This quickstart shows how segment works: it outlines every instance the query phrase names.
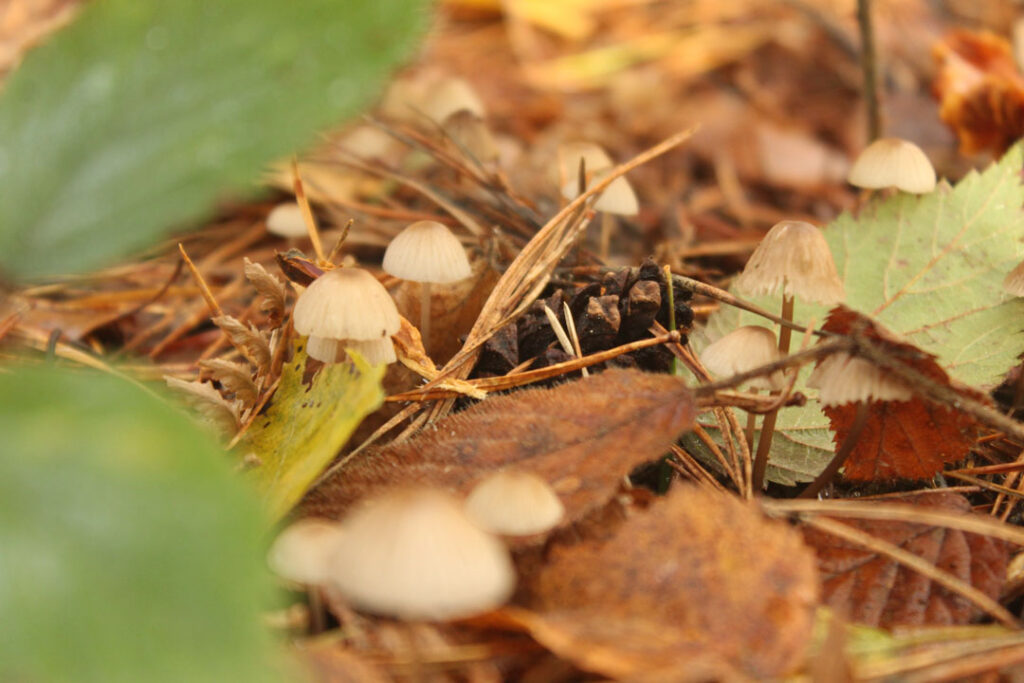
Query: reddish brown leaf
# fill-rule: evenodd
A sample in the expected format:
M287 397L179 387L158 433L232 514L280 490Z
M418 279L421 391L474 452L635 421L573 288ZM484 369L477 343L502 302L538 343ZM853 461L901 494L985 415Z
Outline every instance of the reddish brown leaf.
M930 478L942 470L945 463L960 460L967 456L977 437L978 425L972 417L964 413L914 397L911 401L871 402L868 418L845 465L844 478L863 481L899 478L914 479ZM884 347L886 352L932 380L950 385L950 378L931 355L898 338L867 317L843 306L838 306L830 314L823 329L842 334L856 334ZM857 403L822 408L830 420L837 448L850 433L857 409ZM975 399L986 400L984 396L966 387L957 387Z
M800 541L799 535L782 523L768 521L751 507L730 496L687 486L679 488L621 524L610 539L586 541L553 549L548 564L534 577L525 577L525 590L543 622L543 628L531 629L535 637L563 657L596 672L613 676L640 676L657 672L673 661L685 661L686 654L702 652L714 655L703 663L729 662L751 676L772 677L791 671L801 661L812 624L818 589L812 554Z
M965 624L980 614L972 603L914 571L860 546L815 529L804 528L804 539L818 554L818 566L822 577L825 602L850 620L881 627ZM875 521L842 519L845 523L921 557L994 598L998 598L1005 578L1009 550L1004 542L988 537L946 528L895 521ZM970 505L963 496L945 491L886 500L965 514L969 513Z
M435 486L463 496L489 472L510 466L536 474L552 484L566 508L566 525L605 504L618 488L621 478L637 465L661 456L678 436L692 425L695 413L692 394L680 378L628 370L609 370L599 375L548 389L530 389L492 398L436 423L409 441L364 454L312 493L302 507L305 514L337 518L354 502L383 488L408 484Z
M953 33L942 42L937 43L933 51L938 68L933 87L940 104L940 117L958 136L962 153L967 154L988 150L998 155L1024 135L1024 81L1017 68L1010 43L1002 37L989 32L975 33L961 30Z

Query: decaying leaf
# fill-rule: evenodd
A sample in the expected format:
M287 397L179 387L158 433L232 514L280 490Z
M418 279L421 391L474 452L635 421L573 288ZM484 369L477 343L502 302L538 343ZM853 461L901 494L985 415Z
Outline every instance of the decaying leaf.
M766 520L755 510L730 496L684 485L622 523L611 538L553 547L547 564L533 577L526 577L529 600L544 627L529 627L535 638L581 667L612 677L640 677L661 671L692 654L712 655L696 659L709 667L726 661L750 676L762 678L783 675L799 665L811 630L818 591L813 555L802 543L798 534L783 524Z
M284 316L286 293L284 283L275 276L269 273L261 264L251 262L248 258L244 258L244 270L246 277L257 290L261 296L260 305L260 310L267 315L272 325L279 326Z
M678 436L692 425L695 409L692 395L681 379L672 376L648 374L632 370L609 370L599 375L547 389L528 389L492 398L437 422L409 441L365 453L312 493L304 505L304 514L339 518L352 503L382 488L407 484L435 486L464 495L481 479L493 471L510 466L533 473L551 483L566 508L565 524L572 523L608 501L618 488L620 480L637 465L661 456Z
M270 372L272 354L270 344L265 335L251 325L246 325L232 316L225 315L213 318L212 322L223 330L228 336L231 342L242 354L248 360L254 365L260 374L266 374Z
M208 372L212 379L221 383L225 390L231 393L248 408L254 405L258 394L258 390L252 378L252 371L247 365L220 359L211 359L199 362L200 367Z
M978 422L965 413L915 397L909 401L871 402L868 419L845 465L844 474L845 479L865 481L898 478L913 479L927 479L941 471L945 463L961 460L967 456L978 434ZM912 344L899 340L869 318L840 305L829 316L823 328L832 332L857 335L867 339L924 376L948 386L951 380L931 354L925 353ZM849 436L857 408L857 404L823 407L834 432L837 446ZM960 390L976 400L986 400L983 394L961 386Z
M884 627L964 624L978 616L978 610L971 602L891 559L816 529L804 528L804 539L817 553L822 582L824 602L852 621ZM1009 550L1004 542L988 537L943 527L894 521L844 520L842 522L921 557L993 598L998 598L1005 578ZM947 491L899 497L895 501L917 506L938 508L946 512L970 514L970 504L963 496Z
M383 399L381 383L384 366L370 366L352 354L353 364L329 364L322 367L308 386L302 382L306 358L304 347L299 345L291 363L286 365L269 408L253 424L246 436L246 448L254 453L260 464L249 471L266 499L271 514L276 518L282 516L299 500L313 480L335 456L365 416L378 408Z
M969 155L988 150L999 155L1024 135L1024 79L1018 70L1010 43L1003 37L991 32L973 32L958 29L936 45L932 51L938 67L933 89L940 102L939 116L958 136L961 152Z
M232 434L239 428L241 401L228 401L210 384L197 380L191 382L168 376L164 378L168 387L176 391L206 420L225 433Z

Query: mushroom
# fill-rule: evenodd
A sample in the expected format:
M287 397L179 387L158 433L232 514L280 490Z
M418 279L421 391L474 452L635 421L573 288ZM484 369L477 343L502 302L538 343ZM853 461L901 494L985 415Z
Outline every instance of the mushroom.
M443 77L426 95L423 108L425 113L431 120L440 125L451 115L462 110L467 110L481 118L485 115L484 105L472 87L466 80L456 77Z
M449 139L455 143L458 147L482 165L486 166L495 164L499 156L499 149L489 129L481 116L468 109L460 109L443 120L442 127Z
M319 591L329 577L330 563L339 541L341 529L337 522L316 518L307 518L295 522L282 531L272 544L267 556L267 561L272 571L283 579L306 588L309 598L311 625L314 632L322 630L324 619L323 606Z
M774 332L763 326L750 325L740 327L708 345L701 354L701 360L709 371L716 375L727 377L742 373L778 360L783 356ZM781 391L785 385L784 372L778 371L770 375L753 378L747 382L748 386L755 391L762 389L773 391ZM746 432L747 441L753 449L753 439L756 414L748 413Z
M490 475L477 484L466 499L465 509L469 517L481 527L495 534L518 536L536 534L552 529L564 518L565 508L547 481L534 474L515 470L503 470Z
M300 207L296 202L286 202L277 205L270 211L265 220L267 231L274 235L286 238L290 247L297 240L308 236L308 229Z
M396 357L390 337L400 329L401 320L394 303L387 291L379 281L365 270L345 267L328 271L312 282L299 297L293 312L294 327L299 334L308 335L307 355L327 363L339 362L345 348L357 350L372 364L393 363Z
M804 221L785 220L773 225L753 253L736 281L737 288L748 293L770 295L781 292L782 298L781 318L792 323L795 297L828 305L841 302L845 296L844 286L839 277L828 245L818 228ZM761 490L776 419L777 410L765 415L752 472L754 490ZM788 326L782 325L779 336L779 349L782 354L788 354L792 331Z
M431 301L431 285L452 283L470 277L472 271L464 249L459 241L447 227L435 221L417 221L408 226L391 241L384 254L382 266L385 271L399 278L420 283L420 330L425 349L429 352Z
M564 175L567 179L562 188L562 196L569 200L575 199L580 193L581 184L580 179L581 166L586 173L582 187L589 187L604 176L614 165L611 159L601 147L593 143L581 142L563 144L558 148ZM627 180L621 176L610 183L593 205L594 209L602 212L602 217L599 252L602 259L607 259L611 232L614 225L614 215L633 216L639 212L639 204L635 193Z
M858 404L850 431L824 470L800 494L801 499L815 497L834 477L851 453L865 425L868 415L868 409L872 401L909 401L914 395L909 387L866 360L844 353L836 353L822 360L812 373L808 381L808 386L819 389L819 402L824 406L834 406L850 403Z
M925 153L914 143L898 138L882 138L875 141L862 151L849 172L847 179L849 183L857 187L868 189L879 189L891 187L912 194L926 194L934 190L936 183L936 176L934 168Z
M457 501L445 493L430 489L410 489L390 492L369 501L348 515L342 522L343 534L333 559L329 583L357 608L370 612L408 620L460 618L488 611L501 605L510 597L515 585L515 575L508 551L500 541L471 522Z

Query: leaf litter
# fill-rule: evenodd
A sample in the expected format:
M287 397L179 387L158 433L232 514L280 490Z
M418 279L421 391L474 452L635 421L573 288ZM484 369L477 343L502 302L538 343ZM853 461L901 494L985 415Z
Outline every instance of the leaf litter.
M554 4L568 24L524 8L503 19L492 6L450 0L440 9L458 30L443 29L421 64L399 78L414 79L438 65L469 75L490 108L488 119L505 137L501 168L482 170L431 132L384 118L393 140L386 167L368 159L347 168L323 149L310 152L301 170L328 245L355 218L342 258L372 262L403 223L428 217L465 226L502 280L456 296L447 310L468 342L445 340L456 361L438 370L424 353L415 364L425 380L464 396L475 349L500 346L501 331L531 318L530 306L561 288L569 300L578 291L598 323L615 318L594 286L604 276L584 232L586 210L551 223L521 262L515 258L557 210L557 183L543 169L557 144L587 132L622 159L699 121L704 129L687 145L629 171L642 200L641 214L612 235L615 257L633 266L650 253L674 271L721 284L737 270L767 225L793 215L832 223L825 231L851 295L848 305L904 336L954 381L932 375L954 391L997 384L1020 354L1020 300L1001 295L1000 281L1021 257L1019 151L928 198L877 197L850 214L858 199L841 183L848 157L861 145L850 114L860 97L849 79L852 22L828 9L815 20L782 7L729 7L700 1L690 8L654 7L643 21L618 3ZM383 431L378 446L359 452L299 508L339 513L373 490L416 478L464 493L482 472L524 462L566 490L571 519L542 546L518 550L524 588L518 603L474 625L435 625L431 636L359 617L371 639L347 636L343 647L317 646L326 681L360 670L372 680L432 671L485 676L586 671L617 678L718 678L798 670L804 663L813 598L807 546L736 500L673 484L668 497L630 506L639 491L623 489L622 476L664 454L696 410L682 382L607 369L588 380L490 396L474 409L466 399L435 404L425 389L398 393L415 401L399 413L419 425L454 409L452 416L396 434ZM130 361L120 369L134 377L208 378L189 392L219 411L238 402L231 432L240 461L283 515L333 457L359 446L345 441L376 390L352 388L339 369L307 367L288 341L288 289L299 289L322 271L267 236L261 223L274 202L231 205L186 242L223 313L224 332L210 326L207 305L177 271L173 254L22 293L32 312L0 315L0 338L74 362L96 362L73 345L81 341L98 350L137 349L159 365ZM818 557L826 599L838 601L850 581L872 598L852 621L930 625L977 620L978 606L869 547L804 528ZM975 464L1011 462L1020 450L991 432L982 446L961 414L915 398L913 413L876 413L880 446L864 454L865 476L922 478L965 456ZM986 536L920 523L850 521L997 600L1007 548ZM811 400L806 408L783 408L773 455L777 483L810 479L833 449L828 420ZM990 95L1014 81L1000 45L1000 78L980 95L961 89L962 72L944 73L946 92L967 93L950 123L963 140L998 149L1010 136L994 116L975 129L966 103L1014 101L1016 94ZM938 658L968 646L1010 664L1021 645L1009 631L967 632L930 650ZM857 629L843 627L851 671L931 671L890 640L887 659L857 662ZM957 178L968 166L943 154L950 134L905 110L894 109L893 126L913 119L925 148ZM758 591L722 590L745 573L764 570L750 585L774 587L772 571L786 572L800 599L781 595L782 613L766 609ZM893 61L929 52L926 40L893 24L876 27ZM994 492L972 491L910 498L952 510L994 509ZM699 297L692 306L713 336L739 323L736 312ZM671 563L689 556L721 570L714 585L690 593L699 582ZM909 25L935 20L928 9L907 1L894 10ZM933 459L918 469L890 468L916 449ZM845 559L860 558L888 580L873 584ZM686 30L651 41L636 40L657 23ZM999 2L971 20L1005 27ZM302 272L283 285L274 273L275 261ZM425 168L405 163L411 146L432 159ZM712 50L731 30L742 37L731 50ZM909 60L899 63L922 84L931 78ZM597 26L604 46L564 41L567 26L576 40L592 40ZM529 428L501 434L499 415ZM735 614L768 611L764 622L747 623ZM798 321L826 314L797 303ZM935 106L923 96L908 102L931 115ZM656 586L652 566L678 580ZM528 633L507 650L507 628ZM761 643L758 629L769 623L780 628ZM906 442L893 441L892 424L907 429ZM448 444L441 436L449 424L461 437ZM482 431L499 433L496 447L479 438ZM840 434L850 417L832 413ZM423 351L410 333L411 354ZM748 11L748 27L734 25Z

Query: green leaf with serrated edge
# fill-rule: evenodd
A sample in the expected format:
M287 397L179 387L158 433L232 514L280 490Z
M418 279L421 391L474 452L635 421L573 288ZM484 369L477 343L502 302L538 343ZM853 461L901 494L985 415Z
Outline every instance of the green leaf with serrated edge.
M353 115L366 105L395 64L407 54L426 23L426 0L377 0L369 2L250 0L106 0L86 4L75 21L29 54L0 91L0 269L10 276L37 277L93 267L150 244L175 224L195 219L228 191L248 192L265 164L315 141L315 133Z
M267 500L272 516L277 520L289 511L347 441L363 419L382 404L384 396L381 384L386 366L371 366L355 353L351 353L352 363L329 364L322 367L308 386L302 382L307 357L303 345L299 345L291 363L285 367L270 407L250 428L243 449L254 454L260 462L250 473Z
M263 565L268 520L252 490L234 473L220 446L182 413L156 397L111 375L44 368L20 368L0 375L0 616L0 681L258 681L295 680L282 669L282 655L261 625L261 615L274 601L274 587Z
M1024 351L1024 300L1002 292L1002 279L1024 258L1024 192L1019 177L1024 155L1019 144L983 173L971 172L953 188L943 185L930 195L918 197L901 193L887 199L871 201L857 217L845 213L824 230L846 290L848 307L867 313L933 355L955 380L984 389L996 385ZM828 420L813 399L803 408L785 408L780 413L768 477L773 481L789 484L812 479L832 456L833 446ZM765 320L726 306L710 317L707 329L693 338L698 349L741 324L766 324ZM824 307L797 302L795 318L802 322L814 317L820 325L827 311ZM749 298L770 311L778 311L781 305L778 297ZM806 370L796 388L813 396L804 386Z

